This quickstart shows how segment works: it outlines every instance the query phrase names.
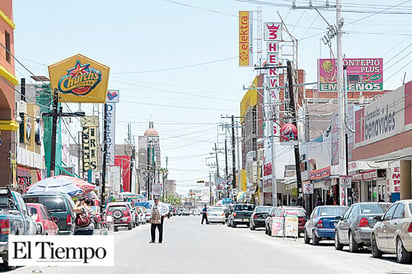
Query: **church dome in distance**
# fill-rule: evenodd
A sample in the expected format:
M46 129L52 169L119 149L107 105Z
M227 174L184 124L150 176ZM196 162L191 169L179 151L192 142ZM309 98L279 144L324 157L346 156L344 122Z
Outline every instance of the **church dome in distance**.
M152 121L150 121L149 124L149 128L145 131L144 136L149 137L157 137L159 136L158 132L153 126L154 122Z

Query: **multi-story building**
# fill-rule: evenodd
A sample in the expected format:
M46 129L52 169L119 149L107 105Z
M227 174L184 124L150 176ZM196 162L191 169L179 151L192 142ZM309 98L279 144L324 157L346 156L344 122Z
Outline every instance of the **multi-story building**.
M15 106L15 88L18 84L18 80L15 76L14 43L14 33L15 25L13 21L13 15L12 0L4 0L0 2L0 34L2 46L0 52L0 127L0 174L3 179L0 183L0 186L12 185L16 186L16 171L17 173L16 156L17 146L16 133L19 129L19 125L16 121Z

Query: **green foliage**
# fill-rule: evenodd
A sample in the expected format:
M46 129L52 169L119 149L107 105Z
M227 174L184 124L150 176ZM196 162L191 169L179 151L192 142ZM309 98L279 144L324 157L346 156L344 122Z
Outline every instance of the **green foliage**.
M163 198L163 202L176 206L177 205L181 205L181 198L177 196L173 195L168 195L170 196L166 196Z

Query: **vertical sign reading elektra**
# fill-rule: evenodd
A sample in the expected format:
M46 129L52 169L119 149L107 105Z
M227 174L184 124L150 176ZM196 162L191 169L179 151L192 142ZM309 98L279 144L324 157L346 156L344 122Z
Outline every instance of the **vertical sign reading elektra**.
M107 126L106 130L107 134L107 141L106 139L107 146L106 161L107 165L114 165L115 153L115 129L116 109L116 105L119 101L119 91L117 90L108 90L107 93L106 103L107 105L107 111L106 115L107 119Z
M98 132L99 134L98 125L99 125L97 116L86 116L81 119L82 133L83 160L83 172L87 172L89 170L96 171L98 163Z
M239 66L253 66L253 19L252 12L246 11L239 11Z

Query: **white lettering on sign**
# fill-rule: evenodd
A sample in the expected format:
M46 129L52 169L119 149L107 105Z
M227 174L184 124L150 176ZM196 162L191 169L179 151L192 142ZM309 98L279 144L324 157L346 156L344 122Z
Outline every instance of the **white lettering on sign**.
M369 171L362 174L363 176L363 180L369 180L374 179L378 177L377 172L377 170L372 170L374 171Z

